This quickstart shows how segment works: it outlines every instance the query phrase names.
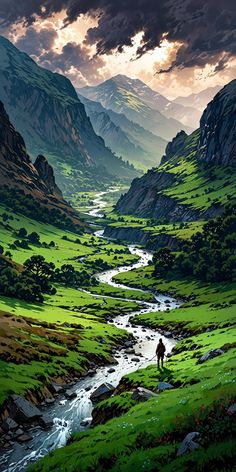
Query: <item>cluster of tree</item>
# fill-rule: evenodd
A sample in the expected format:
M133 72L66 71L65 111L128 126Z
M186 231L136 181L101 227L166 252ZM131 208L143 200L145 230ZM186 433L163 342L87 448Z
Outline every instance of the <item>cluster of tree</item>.
M0 292L1 294L9 297L13 297L33 302L42 302L43 298L42 291L40 285L36 282L34 277L26 271L19 271L16 266L7 259L7 252L6 257L0 256Z
M0 190L0 197L1 203L3 203L9 208L10 208L16 212L23 214L38 221L51 224L63 229L67 229L75 232L79 234L83 234L83 228L77 225L73 224L72 220L59 210L55 208L51 209L46 206L48 202L44 200L44 205L40 205L39 201L26 194L20 189L11 189L7 187L2 187Z
M70 264L65 264L60 268L55 268L55 265L51 262L47 262L44 257L40 255L36 255L26 260L22 270L15 264L9 260L8 252L3 255L4 252L2 246L0 246L0 293L6 296L13 297L32 302L44 302L43 293L54 295L56 290L52 283L59 283L76 288L85 286L94 285L98 283L95 277L91 277L85 269L78 271Z
M88 286L92 285L94 286L98 284L98 282L95 277L90 277L90 274L84 269L83 269L79 271L74 268L71 264L63 264L59 270L59 268L55 269L53 276L53 281L59 283L64 284L67 286L79 288L80 287Z
M236 281L236 204L226 206L223 214L215 219L212 219L204 225L201 233L199 232L192 236L191 239L182 246L181 251L177 256L168 248L159 249L154 255L153 259L154 267L154 274L159 276L174 275L193 276L203 281L211 282L232 281Z

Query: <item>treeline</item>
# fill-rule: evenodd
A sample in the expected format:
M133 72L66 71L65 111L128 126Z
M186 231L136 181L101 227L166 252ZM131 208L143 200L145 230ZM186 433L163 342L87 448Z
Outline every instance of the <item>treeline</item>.
M79 225L75 225L71 219L58 209L54 208L51 209L46 206L48 203L47 199L43 200L44 205L40 205L39 201L35 199L30 195L25 194L23 190L17 189L11 189L7 187L2 187L0 190L0 200L2 204L4 204L9 208L30 218L46 223L56 226L62 229L65 229L76 232L78 234L83 234L83 229Z
M226 205L224 212L221 216L210 220L204 225L201 233L199 232L192 236L190 240L184 243L181 249L181 252L176 255L168 248L163 248L156 251L153 258L154 267L154 275L161 276L172 275L193 276L203 281L210 282L236 281L236 204Z
M47 262L44 257L40 255L36 255L26 260L22 268L11 261L6 252L5 257L2 253L0 256L0 293L5 296L18 298L27 301L42 303L44 299L43 294L48 294L52 295L56 293L56 289L52 284L57 283L76 288L80 288L84 286L95 285L98 283L95 277L90 277L90 274L84 269L77 271L71 264L65 264L58 268L51 262Z

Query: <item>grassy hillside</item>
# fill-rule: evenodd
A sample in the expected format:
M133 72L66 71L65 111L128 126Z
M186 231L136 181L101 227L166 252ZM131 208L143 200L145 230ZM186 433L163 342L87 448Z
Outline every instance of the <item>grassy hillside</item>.
M145 369L141 369L124 377L114 397L99 404L97 408L106 413L107 418L118 417L107 421L102 425L82 434L75 434L70 444L65 448L56 451L29 469L35 472L48 472L58 469L69 472L82 471L93 470L104 471L109 463L109 471L131 471L135 469L149 471L157 470L186 472L190 470L202 471L209 470L216 472L222 470L231 471L236 458L233 438L235 433L235 419L227 412L229 407L235 400L236 394L234 377L236 345L235 316L235 286L215 285L211 287L187 280L179 281L155 280L151 275L152 267L129 274L120 274L118 280L136 286L171 292L186 297L194 294L194 300L187 302L179 309L164 313L136 316L133 323L140 323L149 325L156 329L181 333L185 338L177 344L171 357L166 361L162 370L157 371L155 364ZM139 385L155 392L159 381L170 382L174 387L171 391L162 392L147 402L135 405L131 397L131 391ZM200 448L181 457L176 456L178 449L185 436L192 431L200 432ZM225 353L201 364L197 361L210 349L222 349Z
M54 284L57 291L55 295L44 295L44 303L35 303L1 295L0 306L1 329L0 333L1 381L0 405L11 392L25 394L30 390L36 391L49 383L52 378L70 378L72 372L79 375L87 369L92 358L97 364L112 361L111 351L112 347L127 338L127 333L106 323L107 315L114 316L123 310L127 312L137 307L137 302L124 302L110 298L110 288L105 284L94 287L95 296L86 293L80 289L58 284ZM25 260L36 254L44 257L47 262L53 262L57 268L66 263L72 264L77 271L85 269L90 275L99 270L95 260L102 257L108 268L129 264L137 260L136 256L130 254L125 246L118 244L108 243L89 234L79 235L59 229L47 224L40 223L10 211L6 207L0 206L0 245L4 251L17 265L20 269ZM13 243L19 239L19 228L25 228L28 233L37 232L40 239L38 244L28 243L28 248L18 247ZM129 298L137 299L136 289L129 291ZM126 295L124 290L114 289L118 297ZM96 293L101 293L109 295L107 299L96 297ZM139 292L139 298L149 299L146 293ZM51 241L55 242L53 246L48 246ZM106 343L100 342L101 338L105 339ZM80 258L85 258L83 263Z

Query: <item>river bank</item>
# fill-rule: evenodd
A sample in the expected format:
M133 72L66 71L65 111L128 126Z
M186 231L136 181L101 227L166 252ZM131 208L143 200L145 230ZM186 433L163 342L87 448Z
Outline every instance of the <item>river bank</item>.
M93 405L90 399L91 394L103 383L104 379L115 387L117 387L123 375L132 372L141 366L145 367L153 362L158 333L150 329L132 326L131 318L138 314L153 312L177 307L179 303L172 298L162 295L155 295L155 302L144 302L140 300L135 300L141 308L126 314L118 315L113 319L109 317L109 323L120 329L124 329L132 338L132 352L127 352L127 345L120 345L117 350L113 348L112 355L114 360L113 371L109 371L111 365L101 367L95 364L90 366L94 370L93 377L87 376L71 383L70 388L75 397L67 400L63 394L54 395L53 399L46 404L44 400L39 407L53 420L53 424L50 430L43 430L37 427L30 432L32 439L27 445L15 442L1 455L0 470L6 472L19 472L25 470L30 463L34 462L53 450L66 444L71 434L78 431L85 431L91 421ZM146 251L130 246L130 253L139 256L139 261L129 266L123 266L96 274L99 283L105 283L117 288L130 289L124 285L113 282L113 277L119 273L143 267L150 262L152 255ZM164 339L168 354L175 344L174 340L169 336ZM101 204L101 194L97 203ZM102 213L97 212L97 216L102 217ZM125 299L119 299L134 302L134 300ZM95 234L102 237L101 233Z

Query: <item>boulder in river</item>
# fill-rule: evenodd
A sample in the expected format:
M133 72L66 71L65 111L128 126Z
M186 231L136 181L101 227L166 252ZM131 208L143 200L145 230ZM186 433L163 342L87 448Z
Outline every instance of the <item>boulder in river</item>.
M126 350L125 348L125 353L128 354L134 354L135 352L134 348L127 348Z
M77 397L77 393L75 391L71 390L67 390L65 393L65 397L68 399L72 399Z
M147 401L148 399L153 397L157 397L158 395L150 390L146 389L146 388L139 387L135 389L132 395L132 399L137 402Z
M173 385L169 384L171 383L165 382L159 382L157 386L157 389L160 391L168 390L174 388Z
M115 372L115 368L111 367L106 371L109 373L114 373Z
M190 432L192 433L188 433L182 442L177 452L177 456L181 456L189 452L192 452L200 448L200 446L197 441L198 440L200 439L200 434L197 432Z
M55 383L57 382L52 382L51 385L50 390L51 388L51 390L54 394L63 393L65 389L66 388L62 385Z
M87 376L91 377L95 375L96 374L96 370L94 368L93 370L91 369L87 372Z
M166 332L164 332L164 336L167 338L171 338L172 337L172 333L168 331Z
M23 422L23 423L32 421L37 420L42 416L42 412L35 406L33 405L23 397L22 397L18 395L14 394L10 396L10 399L8 407L10 415L14 420L20 423Z
M203 363L220 355L224 354L225 351L221 349L212 349L202 356L201 357L198 361L198 363Z
M17 440L18 442L23 443L27 442L31 440L32 440L32 436L29 435L25 433L21 435L17 438Z
M91 394L90 398L92 402L93 401L100 401L105 399L112 395L113 391L114 393L115 388L114 386L106 382L102 384Z
M52 418L47 415L43 415L40 419L40 424L44 429L48 429L52 427L53 426L53 422Z
M140 359L138 357L134 357L130 359L132 360L130 361L135 362L140 362Z

